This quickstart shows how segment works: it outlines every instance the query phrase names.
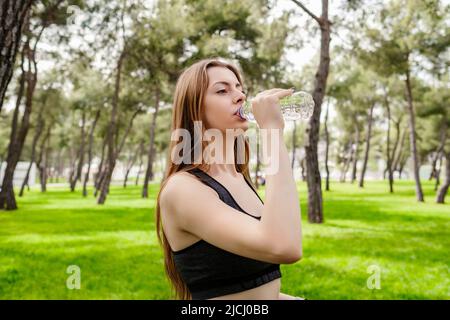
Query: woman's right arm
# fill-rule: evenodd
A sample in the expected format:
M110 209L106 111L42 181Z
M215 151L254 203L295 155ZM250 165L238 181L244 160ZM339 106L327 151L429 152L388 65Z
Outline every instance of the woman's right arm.
M261 220L261 224L265 234L269 234L274 241L281 241L287 248L287 252L291 253L293 261L301 259L302 255L302 241L301 218L300 207L296 185L291 167L287 150L283 137L284 121L279 104L279 99L291 95L294 90L276 89L272 89L259 93L252 102L253 113L260 128L260 132L263 152L263 163L265 164L266 176L266 190L265 203Z
M292 255L291 260L295 261L301 259L302 255L302 241L301 218L300 207L297 190L290 163L286 146L283 139L283 132L281 129L265 128L260 128L263 153L263 161L266 167L265 202L262 217L260 221L265 234L269 234L274 241L279 241L285 245L288 252Z
M215 191L202 183L188 173L178 173L170 177L160 195L160 203L163 225L166 219L171 219L171 225L183 231L190 233L207 242L226 251L256 260L281 264L295 263L299 257L292 249L287 237L276 239L278 232L265 227L266 224L237 210L223 202Z
M230 252L257 260L284 264L293 263L301 259L302 253L300 209L296 187L282 135L284 124L273 120L282 118L279 106L272 105L278 101L271 96L267 99L263 98L259 99L253 110L258 122L258 108L267 108L266 112L280 113L264 118L269 120L259 122L261 129L282 129L280 130L268 130L267 135L262 134L263 150L266 145L265 155L273 155L270 159L266 158L266 197L261 220L257 220L233 208L221 201L215 191L198 180L188 173L176 174L170 177L160 196L160 204L166 215L161 219L174 219L175 223L180 229L190 233L218 247ZM284 92L278 92L279 96L288 95ZM278 168L274 162L278 160ZM271 105L268 109L267 104Z

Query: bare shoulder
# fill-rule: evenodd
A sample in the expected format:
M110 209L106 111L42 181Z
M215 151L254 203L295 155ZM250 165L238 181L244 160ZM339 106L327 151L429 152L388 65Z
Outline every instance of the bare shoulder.
M177 172L169 177L160 195L161 206L175 212L180 201L183 201L183 207L189 206L189 200L194 198L185 195L192 195L194 194L200 197L214 196L218 197L216 192L212 189L205 185L193 175L187 172Z
M175 193L186 191L186 188L194 188L194 189L202 192L205 191L213 191L212 189L202 183L198 178L191 174L187 172L177 172L169 177L166 183L164 188L161 193L162 198L164 193L164 196L170 198Z

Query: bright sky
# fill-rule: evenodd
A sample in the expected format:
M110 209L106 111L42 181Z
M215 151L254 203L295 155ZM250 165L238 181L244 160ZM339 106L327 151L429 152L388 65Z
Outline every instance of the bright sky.
M299 26L295 33L289 36L291 41L302 36L302 32L307 32L302 30L304 23L315 25L317 23L291 0L278 0L272 11L273 18L276 18L281 15L283 11L293 9L295 13L291 20L292 26ZM304 65L309 64L313 58L317 59L320 42L318 38L308 40L302 49L287 49L286 55L286 59L293 64L294 72L300 71ZM319 17L321 13L321 1L317 0L303 0L302 3L311 11ZM46 61L41 59L38 63L38 67L41 72L49 69L53 67L53 61L49 60ZM332 0L328 2L330 6L329 13L331 17L335 15L338 10L337 6L343 2L341 1ZM331 44L333 46L340 43L340 39L337 37L333 37ZM9 103L4 107L7 109L11 109L13 104ZM39 49L48 49L43 43ZM444 3L450 2L450 0L445 0ZM154 0L146 0L151 2Z
M299 50L293 49L288 49L286 53L286 59L293 64L294 72L300 71L304 65L310 63L311 59L318 53L319 43L318 39L312 39L312 41L308 41L303 48ZM271 13L274 19L275 19L281 15L283 11L295 9L296 14L291 19L292 26L301 26L307 23L317 24L314 20L306 14L303 10L290 0L278 0ZM311 11L319 17L321 13L321 1L315 0L307 0L302 2ZM38 68L41 73L54 67L54 62L51 60L47 60L41 59L38 63ZM5 105L5 110L12 110L14 107L14 99L10 99ZM335 12L335 5L341 1L330 1L330 13ZM301 37L302 27L301 27L289 38ZM38 49L45 50L49 50L48 46L41 42L41 43ZM288 130L293 126L293 122L289 121L286 121L286 127ZM330 109L330 116L333 116L334 111L332 106ZM75 18L76 11L73 7L73 13ZM334 45L338 39L333 39Z
M299 50L293 49L288 49L286 57L288 61L294 64L296 70L301 70L304 65L310 63L310 61L318 52L320 43L319 39L313 39L313 41L308 41L303 48ZM291 19L292 26L301 26L308 22L314 25L318 24L296 4L290 0L278 0L272 14L276 17L281 15L283 11L291 10L294 9L295 14ZM321 16L321 1L317 0L307 0L305 1L301 1L309 10L317 16ZM341 3L341 1L331 0L329 3L329 13L330 17L337 12L337 5ZM340 42L338 38L332 38L332 44L337 44ZM299 28L296 36L301 37L303 31Z
M299 50L288 49L286 57L288 61L294 64L296 70L301 70L302 66L308 63L311 59L317 52L318 44L320 43L315 44L313 43ZM283 11L295 9L296 15L292 17L292 24L295 26L302 25L306 19L311 21L311 23L315 23L303 10L290 0L279 0L273 10L274 17L280 16ZM307 5L308 9L318 16L321 12L321 1L314 0L316 1L304 1L304 4ZM301 35L301 30L299 30L297 36Z

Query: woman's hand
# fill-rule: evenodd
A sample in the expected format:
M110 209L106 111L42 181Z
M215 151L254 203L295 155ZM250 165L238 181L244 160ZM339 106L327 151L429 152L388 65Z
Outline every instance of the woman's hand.
M252 99L252 111L256 121L259 127L265 129L284 129L284 120L281 111L279 100L284 97L292 95L294 91L293 89L281 89L277 88L264 91L256 95L254 99Z

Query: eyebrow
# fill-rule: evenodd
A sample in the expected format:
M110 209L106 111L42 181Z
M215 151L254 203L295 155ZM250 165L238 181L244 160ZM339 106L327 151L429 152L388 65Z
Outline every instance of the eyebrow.
M225 81L219 81L215 83L214 82L213 86L217 84L223 84L229 86L230 86L230 83L229 83ZM236 87L242 87L240 83L236 83Z

